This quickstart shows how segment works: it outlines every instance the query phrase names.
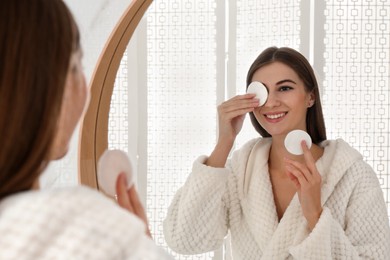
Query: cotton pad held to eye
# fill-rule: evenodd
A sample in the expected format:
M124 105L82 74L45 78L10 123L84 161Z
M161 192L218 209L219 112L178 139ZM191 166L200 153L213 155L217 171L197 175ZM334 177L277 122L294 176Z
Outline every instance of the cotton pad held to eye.
M251 93L256 94L256 98L259 99L259 106L263 106L266 102L268 97L268 93L267 89L262 83L257 81L252 81L254 82L251 82L247 89L247 93Z
M289 132L286 137L284 141L284 144L288 152L295 155L302 155L303 151L301 145L301 143L304 139L306 143L308 148L310 148L312 144L312 142L311 138L308 133L302 130L294 130L290 132Z
M109 195L114 197L116 193L116 181L120 173L125 172L128 184L128 188L132 186L133 180L132 175L134 170L130 159L126 153L120 150L106 150L99 159L98 164L97 174L99 187L105 192Z

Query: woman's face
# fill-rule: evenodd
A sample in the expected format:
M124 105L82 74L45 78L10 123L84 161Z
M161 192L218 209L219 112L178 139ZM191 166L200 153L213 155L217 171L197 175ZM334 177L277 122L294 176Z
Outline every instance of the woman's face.
M306 117L307 109L314 104L314 95L306 92L305 87L303 82L295 72L293 69L281 62L274 62L257 70L252 77L252 81L258 81L263 83L267 88L269 93L267 101L262 107L255 109L254 114L257 120L264 129L273 137L279 136L284 136L293 129L300 129L306 131Z
M73 53L71 58L66 80L60 116L58 123L58 127L49 159L58 159L63 157L67 153L70 140L79 120L83 114L83 113L89 102L89 91L87 87L82 67L82 61L81 63L82 55L81 50L80 50Z

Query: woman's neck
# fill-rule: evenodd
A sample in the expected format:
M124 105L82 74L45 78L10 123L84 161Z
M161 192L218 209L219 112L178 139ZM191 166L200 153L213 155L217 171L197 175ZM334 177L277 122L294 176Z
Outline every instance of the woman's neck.
M277 172L284 172L284 157L288 157L292 159L290 155L286 149L284 145L284 136L280 136L276 137L272 137L272 142L269 154L268 165L269 163L269 168Z

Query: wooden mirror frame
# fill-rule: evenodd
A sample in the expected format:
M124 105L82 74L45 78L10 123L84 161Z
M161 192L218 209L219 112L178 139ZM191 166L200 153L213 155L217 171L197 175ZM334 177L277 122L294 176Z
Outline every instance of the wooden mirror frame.
M97 162L101 154L108 148L108 125L110 105L114 84L121 60L128 44L135 30L141 19L153 0L133 0L130 5L120 19L110 36L101 54L91 79L90 84L91 100L87 111L81 126L80 134L78 164L79 180L81 184L89 186L98 189L97 174Z

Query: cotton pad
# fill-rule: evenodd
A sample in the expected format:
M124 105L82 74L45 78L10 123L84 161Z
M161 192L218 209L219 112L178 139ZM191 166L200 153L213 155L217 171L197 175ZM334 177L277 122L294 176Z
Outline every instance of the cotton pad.
M312 144L312 142L311 138L308 133L302 130L294 130L290 132L289 132L286 137L284 141L284 144L288 152L295 155L302 155L303 151L301 145L301 143L304 139L306 143L308 148L310 148Z
M120 173L125 172L128 184L128 188L132 186L133 182L133 178L132 176L134 170L130 159L126 153L120 150L106 150L99 159L98 164L97 174L99 187L105 192L109 195L114 197L116 193L116 181Z
M259 99L259 106L263 106L266 102L268 97L268 91L266 87L260 82L256 81L252 81L254 82L251 82L247 89L247 93L251 93L256 94L256 98Z

